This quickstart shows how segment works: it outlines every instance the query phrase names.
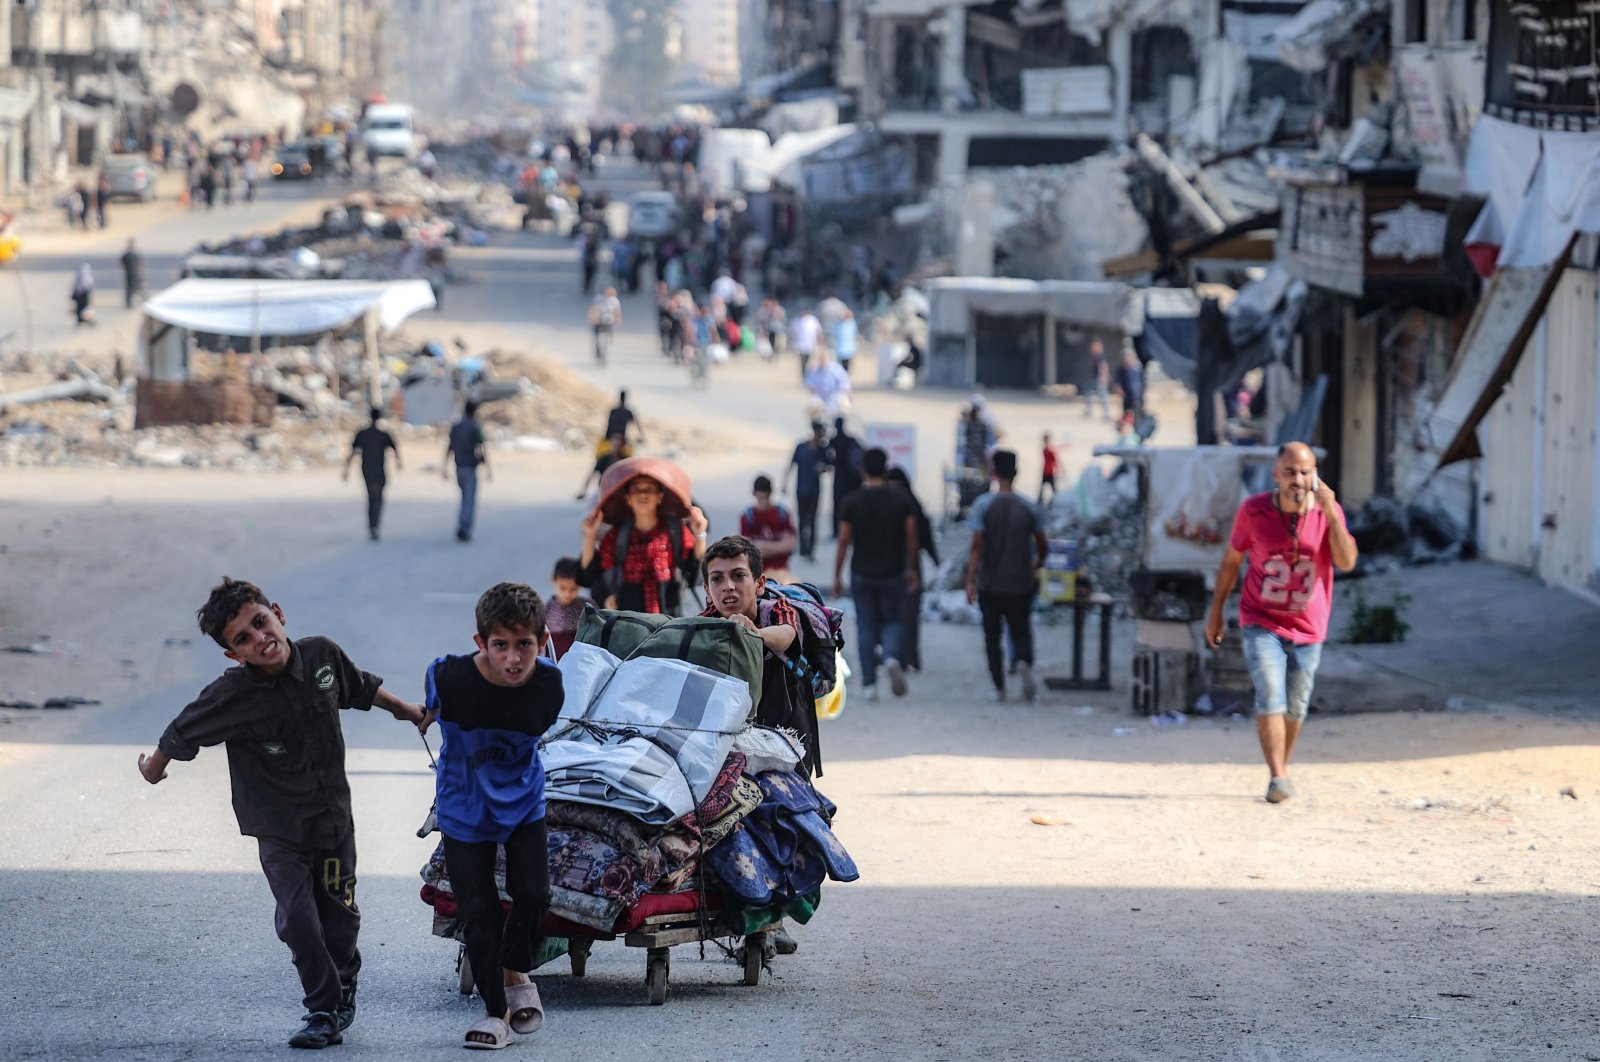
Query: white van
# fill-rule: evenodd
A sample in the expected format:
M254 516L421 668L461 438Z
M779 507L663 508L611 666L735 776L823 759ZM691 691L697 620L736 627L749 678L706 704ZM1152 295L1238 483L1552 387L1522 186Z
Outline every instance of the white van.
M369 104L361 120L361 130L363 143L370 159L385 156L402 157L410 161L416 154L413 109L410 105L397 103Z
M634 193L627 201L628 209L627 231L630 236L643 239L659 239L675 234L679 226L679 212L676 198L669 192L652 190Z

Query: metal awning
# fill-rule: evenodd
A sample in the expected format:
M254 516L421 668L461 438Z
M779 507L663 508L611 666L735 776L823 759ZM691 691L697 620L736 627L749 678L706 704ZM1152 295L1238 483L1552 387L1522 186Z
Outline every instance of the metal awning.
M827 60L821 59L797 66L787 71L766 75L749 80L743 87L743 96L754 101L763 101L770 100L785 89L797 84L812 75L824 70L827 65Z

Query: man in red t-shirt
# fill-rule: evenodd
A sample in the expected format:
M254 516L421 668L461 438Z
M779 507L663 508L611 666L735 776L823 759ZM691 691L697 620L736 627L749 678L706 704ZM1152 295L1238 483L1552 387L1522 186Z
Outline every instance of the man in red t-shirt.
M744 511L740 518L740 534L755 543L762 556L762 566L769 581L785 582L789 576L789 560L798 543L797 530L791 515L785 507L772 501L772 483L767 475L759 475L754 482L753 491L756 503Z
M1275 489L1244 500L1235 516L1230 544L1220 567L1206 625L1207 645L1220 645L1224 631L1223 606L1238 580L1242 563L1249 560L1240 599L1241 640L1255 690L1255 710L1259 740L1271 775L1265 800L1276 804L1296 795L1286 768L1306 714L1323 641L1328 633L1334 568L1347 573L1355 567L1358 551L1333 492L1318 476L1315 455L1305 443L1291 442L1280 448L1272 473Z

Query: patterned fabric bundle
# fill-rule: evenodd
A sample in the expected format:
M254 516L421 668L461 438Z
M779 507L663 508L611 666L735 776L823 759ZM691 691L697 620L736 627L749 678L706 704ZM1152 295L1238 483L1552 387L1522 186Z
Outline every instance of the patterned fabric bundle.
M806 780L793 772L770 772L758 778L765 798L762 804L739 824L724 842L709 850L705 865L735 900L754 907L780 906L816 890L825 878L852 882L860 875L851 857L834 835L828 823L836 808Z

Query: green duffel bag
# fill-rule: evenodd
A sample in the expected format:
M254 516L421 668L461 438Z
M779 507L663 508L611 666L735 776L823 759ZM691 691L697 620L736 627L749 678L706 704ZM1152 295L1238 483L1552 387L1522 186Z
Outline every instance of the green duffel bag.
M606 609L587 608L581 620L575 640L605 649L620 659L625 659L634 654L641 643L671 618L665 615Z
M761 697L765 646L758 635L729 620L709 617L687 617L671 618L659 615L599 609L585 612L576 640L601 647L624 660L635 656L684 660L745 682L750 690L752 718Z

